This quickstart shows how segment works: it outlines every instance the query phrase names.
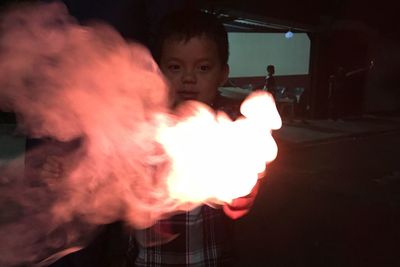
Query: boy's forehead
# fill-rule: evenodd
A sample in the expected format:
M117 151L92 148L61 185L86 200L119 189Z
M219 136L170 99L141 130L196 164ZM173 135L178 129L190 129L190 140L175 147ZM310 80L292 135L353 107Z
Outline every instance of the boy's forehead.
M185 58L189 57L191 58L200 57L198 58L204 57L217 60L219 59L219 57L217 45L214 40L204 35L200 36L195 36L188 39L175 36L165 39L162 45L161 53L161 57L172 57Z

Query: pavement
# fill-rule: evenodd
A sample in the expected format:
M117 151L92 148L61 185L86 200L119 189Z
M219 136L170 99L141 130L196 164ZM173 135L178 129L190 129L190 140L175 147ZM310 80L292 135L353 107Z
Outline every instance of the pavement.
M236 221L235 226L236 267L260 266L321 267L355 267L400 266L399 250L400 236L400 167L398 153L400 146L400 116L379 116L365 115L340 121L322 120L296 120L284 123L281 129L272 133L278 144L279 152L277 158L267 168L267 176L263 180L254 205L248 215Z
M354 117L350 117L334 121L329 119L300 119L289 121L284 120L281 129L274 131L273 136L279 144L293 146L307 146L336 141L342 139L354 138L391 132L400 131L400 115L395 115L365 115Z

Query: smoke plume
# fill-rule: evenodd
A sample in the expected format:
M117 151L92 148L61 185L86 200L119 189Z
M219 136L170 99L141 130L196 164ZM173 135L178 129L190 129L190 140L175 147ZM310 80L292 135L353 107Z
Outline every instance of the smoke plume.
M138 44L128 43L112 28L103 24L81 26L69 15L65 6L59 3L23 5L13 8L1 16L0 57L0 109L17 113L19 131L30 137L40 138L48 141L27 153L25 176L15 176L12 162L0 170L0 206L2 214L0 220L0 266L10 266L26 263L37 263L48 256L61 251L56 258L83 247L95 232L96 226L122 219L137 229L148 227L167 212L173 210L174 203L167 199L165 181L156 178L156 174L163 165L167 166L167 159L159 145L154 141L155 129L160 116L154 114L167 114L168 89L156 65L147 49ZM56 179L42 177L40 168L48 157L56 156L62 163L62 176Z

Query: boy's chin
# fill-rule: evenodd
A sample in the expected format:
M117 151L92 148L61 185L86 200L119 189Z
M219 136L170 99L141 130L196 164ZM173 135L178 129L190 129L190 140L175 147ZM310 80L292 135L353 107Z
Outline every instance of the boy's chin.
M177 95L173 104L173 109L175 109L185 103L190 102L198 103L200 105L206 105L210 107L213 107L213 101L208 99L204 99L200 97L200 99L198 95L192 97L190 96L183 96Z
M211 113L213 113L213 112L212 108L208 105L204 103L200 102L196 100L186 100L188 101L183 101L179 103L177 103L174 107L174 112L177 116L181 118L185 118L195 116L199 113L200 110L206 110Z
M174 109L175 108L187 102L201 102L195 97L183 97L179 96L177 97L176 97L175 101L173 107L174 105Z

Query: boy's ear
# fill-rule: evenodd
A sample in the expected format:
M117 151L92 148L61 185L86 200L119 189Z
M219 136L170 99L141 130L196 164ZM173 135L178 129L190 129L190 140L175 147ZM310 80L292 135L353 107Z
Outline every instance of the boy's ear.
M228 64L225 64L222 68L221 79L220 86L222 86L227 82L229 75L229 73L230 69Z

